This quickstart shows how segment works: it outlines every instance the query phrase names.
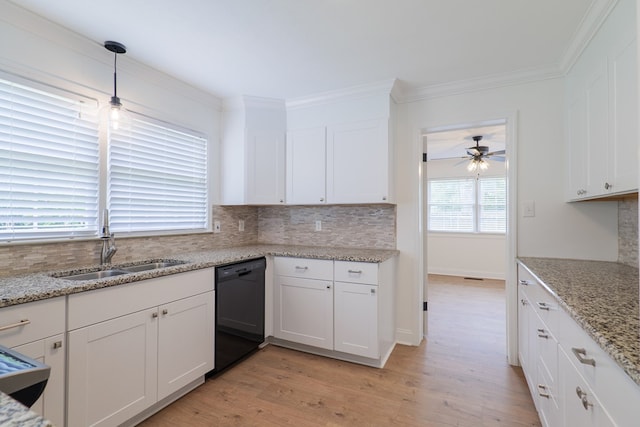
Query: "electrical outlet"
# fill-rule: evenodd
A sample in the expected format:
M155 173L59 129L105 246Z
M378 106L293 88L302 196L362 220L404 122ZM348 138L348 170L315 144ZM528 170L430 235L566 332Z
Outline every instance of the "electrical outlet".
M218 220L214 221L214 225L213 230L214 233L220 233L221 231L221 225L220 221L216 221Z
M243 220L239 220L239 223L238 228L240 232L246 231L245 230L245 221Z
M316 220L318 221L315 221L315 231L321 231L322 229L322 222L320 220Z

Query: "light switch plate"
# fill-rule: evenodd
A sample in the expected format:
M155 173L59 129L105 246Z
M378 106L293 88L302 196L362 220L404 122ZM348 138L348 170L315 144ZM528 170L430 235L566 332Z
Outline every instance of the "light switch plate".
M527 201L523 201L523 217L535 217L535 202L531 200Z

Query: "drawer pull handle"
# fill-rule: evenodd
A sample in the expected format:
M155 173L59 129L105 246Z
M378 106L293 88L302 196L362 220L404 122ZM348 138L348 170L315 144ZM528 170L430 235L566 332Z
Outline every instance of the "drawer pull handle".
M370 292L373 296L374 295L376 294L376 290L375 289L371 289Z
M548 392L547 393L547 388L545 385L539 384L537 386L539 390L539 396L546 398L550 398L550 396Z
M526 304L528 303L526 299L521 299L521 302L522 306L528 305Z
M153 312L152 314L152 318L156 318L158 317L158 313L157 312Z
M541 310L545 310L549 311L550 310L550 306L547 303L543 302L538 302L537 304L539 309Z
M31 323L30 320L26 319L23 319L16 323L0 327L0 331L3 331L27 325Z
M573 348L571 349L573 353L580 362L580 363L585 364L591 365L595 367L596 363L595 359L585 357L587 353L585 349L583 348Z
M587 393L583 391L582 390L578 385L576 388L576 393L577 395L580 399L585 410L588 410L590 406L592 408L593 404L589 402L587 397Z
M295 266L295 269L298 270L308 270L308 267L306 266Z
M163 309L162 312L163 315L167 315L168 313L168 309Z
M348 272L350 274L362 274L362 270L353 270L349 269Z
M538 335L538 337L548 339L549 337L549 335L545 333L545 330L543 329L537 329Z
M57 349L62 348L62 341L57 341L53 343L53 349Z
M529 284L530 283L526 280L523 279L519 280L519 284L524 286L528 286Z

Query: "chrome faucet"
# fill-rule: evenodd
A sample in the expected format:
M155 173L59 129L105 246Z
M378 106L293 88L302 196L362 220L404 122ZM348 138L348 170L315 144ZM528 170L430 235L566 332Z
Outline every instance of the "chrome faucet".
M100 237L102 241L102 245L101 256L100 261L101 265L110 263L112 258L117 250L114 234L110 233L109 226L109 214L108 209L104 209L103 220L102 233Z

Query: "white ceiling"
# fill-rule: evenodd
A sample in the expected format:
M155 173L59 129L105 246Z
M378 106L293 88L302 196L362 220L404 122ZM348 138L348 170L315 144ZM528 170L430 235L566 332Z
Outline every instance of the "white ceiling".
M466 152L467 148L474 147L476 144L472 137L477 136L483 136L478 145L489 146L489 152L499 151L506 149L506 127L503 122L502 124L491 124L483 126L478 126L470 128L453 129L449 129L426 133L423 137L424 147L428 160L469 158Z
M398 78L405 90L531 70L558 69L590 5L598 0L220 0L12 0L16 3L99 43L113 39L128 46L127 57L165 72L220 97L247 95L292 99L322 92Z

